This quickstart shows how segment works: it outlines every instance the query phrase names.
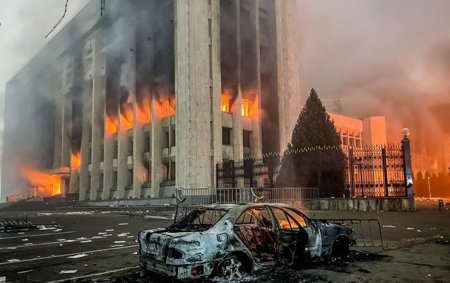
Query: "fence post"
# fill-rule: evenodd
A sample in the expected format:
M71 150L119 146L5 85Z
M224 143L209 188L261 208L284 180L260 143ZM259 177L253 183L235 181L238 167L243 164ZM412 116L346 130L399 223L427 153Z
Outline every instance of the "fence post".
M402 140L402 153L404 169L405 191L405 196L410 197L410 198L414 197L413 185L412 166L410 148L410 141L407 134L405 134L403 139Z
M382 158L383 174L383 178L385 193L385 197L387 197L389 196L388 183L387 166L387 160L386 149L384 145L382 147Z
M231 162L232 178L232 188L235 188L236 186L236 179L235 164L234 160L229 161Z
M356 195L355 190L354 170L354 163L353 148L350 148L349 151L349 163L350 183L350 187L351 193L350 191L351 196L355 196Z
M253 177L254 160L253 158L250 158L250 164L252 165L248 166L251 168L249 168L250 172L250 187L253 187L253 179L254 175Z
M274 158L270 157L267 159L268 165L269 182L270 189L274 187L274 179L273 181L274 169L273 159Z
M219 163L216 163L216 188L220 187L219 186Z

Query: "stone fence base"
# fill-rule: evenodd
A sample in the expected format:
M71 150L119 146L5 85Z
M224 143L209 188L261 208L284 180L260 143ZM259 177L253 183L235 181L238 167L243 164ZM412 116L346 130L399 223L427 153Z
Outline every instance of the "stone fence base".
M385 198L379 197L381 198L359 198L337 199L333 198L327 199L303 200L301 206L305 209L310 210L333 211L367 211L371 212L388 211L415 211L415 203L414 198L392 198L394 197Z

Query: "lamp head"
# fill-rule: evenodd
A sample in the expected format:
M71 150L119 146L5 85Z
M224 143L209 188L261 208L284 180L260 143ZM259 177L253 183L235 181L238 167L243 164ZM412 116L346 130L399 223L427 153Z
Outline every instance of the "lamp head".
M402 135L403 133L404 138L408 138L410 134L410 130L407 128L403 128L401 131Z

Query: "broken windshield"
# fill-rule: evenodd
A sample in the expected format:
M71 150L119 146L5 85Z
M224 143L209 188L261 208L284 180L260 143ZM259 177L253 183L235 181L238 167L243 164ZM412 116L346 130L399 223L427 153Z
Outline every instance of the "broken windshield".
M227 212L227 210L221 209L195 209L186 216L181 219L169 227L168 230L174 232L179 232L204 231L209 229L215 225Z

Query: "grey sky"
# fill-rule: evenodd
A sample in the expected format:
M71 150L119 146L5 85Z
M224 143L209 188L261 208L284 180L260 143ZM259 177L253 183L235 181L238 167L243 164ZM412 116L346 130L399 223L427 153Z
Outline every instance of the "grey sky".
M0 63L0 93L4 90L5 83L46 44L50 40L44 38L58 20L63 15L65 0L0 0ZM59 27L60 28L65 25L72 16L78 12L80 8L86 4L89 0L69 0L67 15Z
M416 114L429 106L441 103L450 103L450 0L300 0L299 18L301 22L302 86L304 97L311 87L315 87L321 97L341 97L345 113L360 117L367 115L388 115L395 127L408 126L408 113Z
M63 14L64 10L65 0L0 0L0 138L3 135L3 103L5 87L6 82L12 78L16 72L34 56L50 39L54 34L45 39L45 35L49 32ZM69 21L89 0L73 0L69 2L67 13L64 19L55 31L55 33ZM2 159L3 138L0 139L0 159ZM0 188L0 202L4 200L5 196L1 194L1 186ZM3 165L0 161L0 173Z
M422 76L417 78L421 87L428 87L428 78L422 74L427 54L438 44L450 39L450 1L444 0L300 0L299 14L301 35L302 84L305 95L311 87L315 87L322 97L338 97L364 95L348 89L348 85L352 85L356 77L370 77L376 72L398 72L405 70L414 76ZM0 0L0 36L2 44L0 46L0 90L4 88L4 83L48 41L44 37L63 13L65 0ZM61 27L89 0L69 0L68 15L59 27Z

